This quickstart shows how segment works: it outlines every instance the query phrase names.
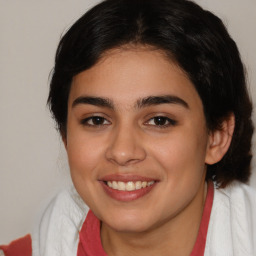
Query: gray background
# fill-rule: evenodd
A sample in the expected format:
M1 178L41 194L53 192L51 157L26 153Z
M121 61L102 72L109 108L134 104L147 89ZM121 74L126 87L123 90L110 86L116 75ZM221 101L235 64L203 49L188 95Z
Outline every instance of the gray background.
M30 0L0 0L0 147L0 243L7 243L13 239L31 232L34 223L51 197L60 189L70 183L66 157L60 138L54 128L54 123L46 106L49 73L53 66L54 55L60 36L77 18L98 1L92 0L46 0L42 1ZM223 19L233 37L237 43L248 71L248 79L253 100L256 101L256 53L255 49L256 35L256 0L196 0L199 4L214 12ZM256 188L256 176L255 171L250 184Z

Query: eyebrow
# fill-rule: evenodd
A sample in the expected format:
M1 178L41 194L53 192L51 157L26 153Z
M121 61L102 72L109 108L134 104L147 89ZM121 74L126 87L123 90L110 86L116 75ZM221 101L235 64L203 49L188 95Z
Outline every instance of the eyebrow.
M180 98L176 96L172 95L164 95L160 96L151 96L137 100L136 106L137 108L141 108L149 106L164 104L177 104L189 109L189 106L187 102Z
M162 95L160 96L149 96L144 98L138 99L136 103L135 104L135 108L139 108L140 109L149 106L165 104L177 104L189 109L189 107L188 103L184 101L184 100L176 96L172 95ZM80 104L87 104L96 106L101 107L105 107L111 109L115 109L114 104L112 100L108 98L103 97L83 96L82 96L75 99L72 104L72 108Z
M112 101L111 100L107 98L97 97L86 96L82 96L75 99L72 104L72 107L74 107L80 104L87 104L102 107L111 108L109 109L114 109L114 105Z

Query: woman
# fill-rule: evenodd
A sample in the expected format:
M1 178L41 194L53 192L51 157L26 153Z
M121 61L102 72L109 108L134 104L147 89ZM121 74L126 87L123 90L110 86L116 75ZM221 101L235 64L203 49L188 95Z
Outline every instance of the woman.
M163 0L160 5L157 0L106 0L94 7L77 21L62 38L57 51L55 65L51 81L48 102L67 151L74 188L63 192L55 198L45 212L37 234L32 239L33 255L220 255L256 255L256 211L255 192L245 185L250 175L252 125L251 118L252 106L247 92L244 71L236 45L229 35L220 19L192 2L183 0ZM30 244L29 236L26 241Z

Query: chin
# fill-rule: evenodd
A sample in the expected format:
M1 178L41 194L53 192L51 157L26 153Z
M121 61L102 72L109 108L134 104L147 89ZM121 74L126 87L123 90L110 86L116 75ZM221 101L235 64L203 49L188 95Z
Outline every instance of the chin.
M144 232L150 229L153 225L152 226L152 221L148 220L145 216L138 215L140 216L126 214L118 215L115 214L103 219L103 222L109 227L117 232L137 233Z

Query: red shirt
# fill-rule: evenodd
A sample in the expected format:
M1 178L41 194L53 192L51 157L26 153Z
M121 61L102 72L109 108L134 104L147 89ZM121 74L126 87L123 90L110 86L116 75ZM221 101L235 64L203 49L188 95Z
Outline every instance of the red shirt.
M23 237L16 240L15 240L8 245L2 246L0 246L0 249L4 251L5 256L32 256L32 243L31 236L29 235L27 235Z
M92 211L89 211L85 221L80 232L80 238L78 248L77 256L107 256L107 255L103 248L101 243L100 232L100 222L97 218ZM214 192L213 183L209 181L208 186L207 195L204 208L203 213L196 242L190 256L203 256L204 254L205 247L208 227L213 201Z

